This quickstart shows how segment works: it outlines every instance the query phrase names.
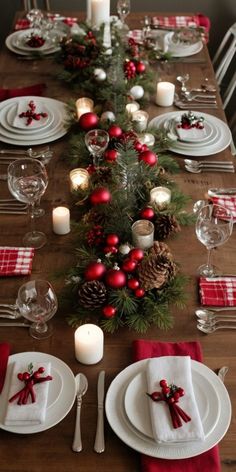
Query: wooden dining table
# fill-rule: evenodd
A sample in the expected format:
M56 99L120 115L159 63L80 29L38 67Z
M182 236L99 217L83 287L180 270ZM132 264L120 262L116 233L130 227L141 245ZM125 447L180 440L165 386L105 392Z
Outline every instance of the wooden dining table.
M76 360L74 349L74 330L67 322L68 312L62 303L52 321L54 332L50 338L40 341L29 336L28 330L15 327L0 327L0 342L7 341L11 346L11 354L36 351L52 355L64 361L75 374L82 371L88 379L88 390L83 399L81 418L83 449L79 454L72 451L76 408L75 404L63 420L45 431L33 434L18 434L0 429L0 472L91 472L95 470L103 472L140 471L140 454L126 445L105 421L105 451L100 455L93 451L97 417L97 379L100 371L105 370L105 386L106 392L115 377L132 362L132 341L139 338L167 342L198 341L202 348L205 365L216 372L223 365L230 367L224 382L232 402L232 418L228 431L219 443L222 472L236 470L236 347L234 330L220 330L208 335L197 330L195 311L199 304L197 267L206 260L206 248L197 240L194 225L181 228L181 232L167 241L181 270L189 278L186 287L187 299L185 308L170 308L174 321L174 328L164 331L152 326L146 333L141 335L127 328L123 328L113 334L104 333L104 358L96 365L83 365ZM65 273L74 264L75 238L74 231L64 236L55 235L52 230L52 210L55 206L66 204L73 210L69 182L68 148L68 135L49 145L53 152L53 157L48 165L49 185L41 202L46 214L36 221L37 227L46 233L48 244L36 251L31 276L2 277L0 281L0 302L14 302L19 287L30 279L46 279L52 283L59 298L65 283ZM3 46L0 56L0 86L4 88L23 87L42 82L47 84L45 95L65 102L77 98L76 93L56 78L61 66L48 57L38 60L23 60ZM206 44L201 51L195 55L187 58L172 60L165 64L155 63L153 67L156 73L156 79L160 77L178 85L175 77L189 72L190 78L188 84L190 88L199 87L207 77L210 83L217 87L214 72ZM172 177L181 189L191 199L187 209L191 211L195 201L206 198L207 189L214 187L235 187L235 173L213 172L190 174L184 168L183 161L186 156L170 153L180 166L180 172ZM27 215L1 215L0 246L20 246L28 224ZM228 241L213 252L214 262L226 274L236 274L236 235L235 229ZM149 119L169 111L178 111L175 107L162 108L157 106L153 96L147 108ZM213 156L204 156L203 160L233 160L229 146ZM217 91L217 108L204 111L226 122L220 96ZM130 13L128 21L130 28L140 28L145 13ZM0 184L0 198L10 197L6 181ZM63 14L84 19L84 12L65 12ZM0 165L0 174L6 172L6 166ZM1 148L12 147L1 142Z

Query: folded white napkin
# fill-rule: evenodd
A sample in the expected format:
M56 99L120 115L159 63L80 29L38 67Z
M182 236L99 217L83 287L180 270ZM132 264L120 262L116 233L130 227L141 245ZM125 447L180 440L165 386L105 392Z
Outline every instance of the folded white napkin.
M176 127L176 132L178 136L181 141L195 141L199 140L200 141L206 136L206 132L205 128L199 129L200 128L195 128L185 129L177 126Z
M165 378L168 384L173 384L184 389L185 395L181 397L177 405L186 413L191 417L191 421L186 423L182 420L182 426L176 429L173 427L168 404L164 401L154 402L150 397L149 402L150 414L154 439L158 442L180 442L198 440L204 440L204 433L193 390L191 370L191 360L189 356L165 356L157 358L153 358L148 361L146 373L147 379L148 391L149 395L155 391L162 391L159 382Z
M33 386L36 397L35 403L28 403L25 405L18 405L16 400L10 403L8 400L4 425L17 426L35 425L44 423L46 416L46 410L48 394L50 380L45 382L36 384ZM27 371L27 365L19 360L15 362L12 371L12 375L8 397L9 399L24 387L25 384L16 377L18 373ZM33 366L34 371L42 366L45 370L41 377L44 377L50 375L51 367L51 363L34 363ZM31 397L29 395L29 401L31 401Z
M29 102L33 99L29 97L25 98L20 98L18 99L18 103L15 109L15 113L14 118L12 124L13 127L27 130L43 128L47 123L49 119L49 112L42 100L38 100L34 98L33 101L36 106L35 112L38 113L47 113L47 117L40 117L40 120L33 120L31 124L27 126L27 118L24 117L20 118L19 114L26 112L29 108Z

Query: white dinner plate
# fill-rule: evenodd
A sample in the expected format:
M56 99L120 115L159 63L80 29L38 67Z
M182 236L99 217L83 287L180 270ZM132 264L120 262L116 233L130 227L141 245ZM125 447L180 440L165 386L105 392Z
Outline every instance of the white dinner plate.
M11 41L13 46L21 50L29 52L37 51L44 52L48 51L50 49L55 48L55 44L53 44L51 39L47 38L42 46L35 48L29 47L26 43L27 39L29 39L34 30L31 28L23 30L19 30L17 33L19 34L14 34Z
M205 120L211 124L214 127L219 129L219 135L214 144L210 144L205 146L200 145L195 147L186 147L183 142L175 142L169 146L169 150L179 154L193 156L208 156L222 151L228 147L232 139L231 132L227 124L218 118L212 115L206 113L196 112L196 114L199 113L199 116L203 116ZM178 111L174 112L169 112L162 115L156 117L151 120L148 125L149 128L162 128L164 123L169 120L180 116L181 114L188 113L188 111L183 111L181 112Z
M70 368L61 360L49 354L38 352L25 352L12 355L9 358L6 376L3 390L0 396L0 428L10 432L22 434L30 434L40 432L48 429L54 426L58 423L68 414L72 407L76 396L76 389L75 378ZM48 399L46 413L46 419L43 424L22 426L17 425L13 426L5 425L4 420L9 393L10 383L14 362L18 360L25 361L26 367L31 363L37 362L51 362L51 373L53 380L49 382L49 386Z
M126 390L124 398L124 405L126 414L129 420L134 427L143 434L153 439L150 415L149 412L149 404L150 400L146 393L148 391L147 386L146 374L144 370L136 375L129 384ZM217 392L207 378L203 379L202 374L193 370L193 376L194 392L199 401L198 402L199 412L203 427L205 437L209 436L218 423L219 417L221 410L219 398Z
M17 134L7 131L0 123L0 139L1 141L9 144L26 146L31 145L35 145L42 144L54 141L60 138L66 134L67 130L65 124L68 116L67 115L66 104L60 101L53 99L45 97L38 97L30 96L25 98L30 101L31 100L43 101L49 110L52 108L52 112L54 116L54 120L52 125L44 132L37 131L33 134L28 135L26 131L25 136ZM15 97L10 99L6 100L0 104L0 115L2 110L6 109L7 106L14 105L16 104L19 98ZM4 111L3 114L4 117Z
M2 109L0 113L0 124L7 130L17 134L35 134L36 131L41 131L39 132L45 131L48 127L52 125L54 120L54 116L51 107L50 112L48 109L47 111L48 116L43 120L43 124L39 125L39 121L33 121L32 125L26 126L26 119L22 118L23 122L22 127L18 127L14 125L14 119L16 115L18 107L17 105L9 105ZM43 111L47 112L46 111L45 106Z
M196 54L202 50L203 46L202 40L192 44L189 45L183 44L184 45L176 44L172 41L173 34L175 33L171 32L165 36L165 43L168 49L168 52L174 57L187 57Z
M167 444L158 444L153 439L142 433L138 429L132 425L125 412L124 401L126 391L128 386L134 377L145 370L148 358L130 365L116 376L109 388L107 393L105 406L107 419L111 427L120 439L136 451L155 457L166 459L180 459L192 457L200 454L210 449L220 441L227 432L231 418L231 405L228 393L222 381L218 378L216 374L203 364L196 361L191 360L194 392L203 423L209 422L213 429L209 426L209 433L204 441L193 441L185 443ZM219 405L220 415L217 409L218 420L214 427L214 420L211 419L212 409L210 415L203 411L206 400L206 395L209 394L209 402L214 401L215 395L211 397L213 390L217 392L217 404ZM209 383L212 387L208 390Z
M59 50L60 48L61 47L55 46L53 46L44 51L37 50L39 49L37 48L31 48L30 47L31 51L27 51L23 50L19 47L15 45L15 41L19 33L19 31L17 31L6 37L5 43L6 47L11 51L19 55L29 55L29 52L31 52L33 56L34 55L39 55L43 54L44 55L51 54Z

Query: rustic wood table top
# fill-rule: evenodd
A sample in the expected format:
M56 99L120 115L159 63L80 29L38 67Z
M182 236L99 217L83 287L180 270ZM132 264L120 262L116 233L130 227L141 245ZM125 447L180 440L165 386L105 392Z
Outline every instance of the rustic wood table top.
M103 454L96 454L93 450L97 416L97 376L101 369L106 371L106 391L116 375L132 362L132 341L140 337L130 329L123 329L113 335L105 334L105 348L103 360L97 365L87 366L77 363L74 353L74 330L68 326L65 313L61 307L53 319L54 335L47 340L37 341L30 337L26 329L0 327L0 341L9 341L12 354L28 351L38 351L53 355L61 359L72 369L73 373L83 372L87 376L89 384L88 392L83 400L82 417L83 452L77 454L72 452L71 446L73 437L75 417L75 405L64 419L55 426L41 433L25 435L8 432L4 430L0 430L0 471L5 472L40 472L44 471L59 472L91 472L95 470L121 472L140 471L140 455L121 441L105 421L105 437L106 449ZM181 267L181 271L189 277L189 282L186 288L188 295L187 305L183 310L173 309L174 327L166 332L153 327L142 337L146 339L177 342L182 341L199 341L202 347L205 365L215 371L225 364L230 368L224 382L231 398L233 415L229 429L219 445L223 472L236 470L236 452L235 448L236 428L236 368L235 335L234 331L218 331L211 335L205 335L197 330L194 312L199 305L197 286L197 266L206 259L206 248L196 239L194 226L184 227L175 238L167 241ZM42 205L45 209L45 216L37 220L37 226L43 229L47 236L48 244L36 252L31 279L38 278L46 279L52 282L58 295L64 283L64 277L55 277L55 273L66 271L74 261L74 249L72 234L65 236L58 236L53 233L51 217L53 206L66 203L70 206L71 200L68 175L69 170L61 158L67 151L68 137L49 144L54 152L54 156L48 167L49 177L49 185L42 199ZM59 66L51 59L28 61L20 60L4 46L0 54L0 86L6 88L21 87L41 82L47 83L46 96L67 102L71 98L77 98L70 88L58 81L56 77ZM176 83L177 74L190 73L189 87L198 87L207 76L210 82L215 84L214 73L206 45L203 50L191 58L170 63L163 67L156 65L156 72L166 80ZM235 187L235 174L219 173L188 174L183 167L183 155L172 154L181 166L181 172L174 178L184 193L190 196L193 202L202 198L210 187ZM25 216L1 215L0 245L20 246L28 223ZM221 267L224 273L236 273L236 235L234 231L228 242L214 252L214 262ZM19 286L30 278L28 277L1 278L0 289L0 300L10 302L15 299ZM157 106L152 100L147 110L151 118L161 114L165 111L176 111L175 106L164 110ZM128 19L131 28L140 27L144 14L132 13ZM226 121L219 95L217 96L218 108L209 110L210 114ZM217 160L233 160L229 148L211 157ZM0 191L0 199L9 196L6 182L1 182ZM84 17L81 13L73 12L73 16ZM3 142L0 147L6 147ZM1 165L0 172L4 171Z

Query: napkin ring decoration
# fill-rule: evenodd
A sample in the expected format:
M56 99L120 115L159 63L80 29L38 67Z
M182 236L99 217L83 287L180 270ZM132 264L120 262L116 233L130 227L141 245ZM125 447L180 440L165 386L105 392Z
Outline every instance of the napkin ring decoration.
M33 364L31 363L28 367L28 371L23 373L19 372L17 376L19 380L24 382L25 385L24 388L19 391L10 398L9 401L11 403L17 399L18 399L17 404L19 405L23 405L27 404L28 398L31 397L31 403L35 403L36 399L35 390L34 392L33 386L38 383L43 383L43 382L52 380L52 376L48 375L45 377L40 376L44 373L44 367L39 367L37 370L33 371Z
M156 402L165 401L168 405L172 421L172 424L175 429L181 427L182 425L181 417L184 422L190 422L191 420L190 416L180 408L177 404L180 398L185 395L184 389L173 384L168 385L167 381L164 379L160 381L160 385L163 391L156 391L150 394L148 392L147 394L152 400Z

